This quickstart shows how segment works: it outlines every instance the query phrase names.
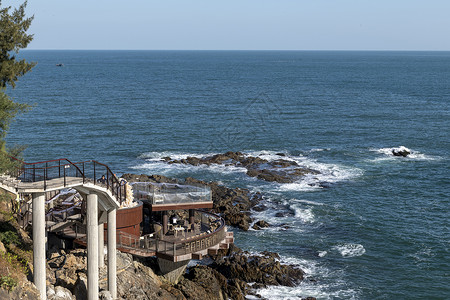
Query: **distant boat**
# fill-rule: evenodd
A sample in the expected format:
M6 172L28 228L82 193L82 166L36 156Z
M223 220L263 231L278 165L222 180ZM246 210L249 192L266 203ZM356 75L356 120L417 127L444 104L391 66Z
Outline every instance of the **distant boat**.
M61 63L57 64L56 65L56 66L61 67L63 67L65 65Z

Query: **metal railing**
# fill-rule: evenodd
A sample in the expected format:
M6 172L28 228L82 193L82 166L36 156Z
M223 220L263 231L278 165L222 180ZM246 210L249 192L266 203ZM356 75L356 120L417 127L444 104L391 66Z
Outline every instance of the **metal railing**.
M118 249L127 250L135 254L139 254L139 252L153 255L157 253L171 257L195 253L212 247L217 245L226 238L226 228L224 220L219 216L209 213L201 211L196 211L200 214L204 214L208 218L214 218L215 221L218 221L218 227L213 231L205 231L192 237L175 241L169 241L159 238L157 234L150 234L142 236L137 236L121 231L116 231L116 243ZM76 234L80 233L82 234L78 239L86 244L86 228L80 224L75 224L74 230ZM198 216L204 220L205 216Z
M164 183L132 182L134 183L130 183L133 189L134 199L147 200L154 204L178 204L185 203L206 202L210 202L212 201L210 188L206 186L200 186Z
M203 250L207 249L220 243L226 236L226 230L225 221L220 217L214 214L197 210L195 218L197 222L200 221L200 228L204 225L209 229L191 237L174 241L167 241L163 239L154 238L157 240L156 247L156 252L170 256L176 256L194 253ZM213 228L211 224L216 224L217 226Z
M12 159L21 162L21 167L17 169L14 175L16 178L23 182L42 182L43 191L47 190L48 184L51 179L63 178L64 187L66 187L68 183L68 179L74 178L78 178L82 179L82 183L92 183L101 186L106 187L121 204L126 198L126 187L119 180L106 164L92 160L74 163L65 158L33 163L27 163L12 157ZM100 178L105 175L104 181Z

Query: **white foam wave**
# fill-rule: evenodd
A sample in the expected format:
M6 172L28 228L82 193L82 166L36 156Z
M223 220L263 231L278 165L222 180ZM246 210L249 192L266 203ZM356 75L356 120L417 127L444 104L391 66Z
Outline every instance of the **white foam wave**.
M279 300L284 299L296 299L310 297L314 297L322 299L358 299L359 292L353 289L347 288L346 284L343 280L334 278L337 274L324 267L317 262L298 258L281 256L280 259L281 263L293 265L298 267L305 272L305 279L298 285L294 287L276 286L269 286L265 288L257 290L257 293L264 297L262 298ZM312 282L308 279L317 279ZM327 278L333 279L331 283Z
M323 257L327 255L328 252L326 251L319 251L318 254L319 257Z
M168 155L160 153L159 154L155 153L151 153L151 157L148 152L145 156L139 156L142 157L146 157L144 162L130 168L137 170L145 170L146 172L167 174L170 173L174 173L192 171L205 171L205 170L216 173L228 174L235 173L246 173L248 169L231 165L222 165L218 164L204 165L195 166L188 164L168 164L162 160L162 158L168 156L174 159L182 159L188 156L195 156L193 155L183 155L179 154L175 155L171 154Z
M299 180L295 182L291 183L283 184L279 185L278 190L281 191L313 191L318 189L322 189L325 185L353 179L362 175L363 171L357 168L350 168L345 166L334 164L320 163L311 159L302 165L320 172L320 174L309 174L303 177Z
M332 149L330 148L314 148L309 151L310 152L316 152L329 151Z
M341 244L333 247L332 249L337 250L342 256L346 258L359 256L363 255L366 251L362 244L354 244L348 243L350 244Z
M382 154L383 154L383 157L379 157L374 159L373 161L381 161L401 159L417 160L422 161L426 161L430 160L430 161L443 159L439 156L427 155L415 150L412 150L404 146L397 146L399 147L394 147L374 149L374 147L368 150ZM407 151L411 153L405 157L398 157L393 155L393 151Z
M325 204L317 202L308 200L300 199L292 199L291 201L299 203L307 204L317 206L322 206Z
M315 218L311 208L302 208L295 205L293 205L290 207L294 210L295 214L295 217L301 220L302 222L306 223L310 223L314 222Z
M155 160L160 161L165 157L170 157L171 159L175 159L177 160L185 158L189 156L194 157L203 157L204 155L197 153L185 153L175 152L164 151L160 152L145 152L138 156L138 159L143 159L148 161L152 161Z
M330 285L324 284L320 284L304 281L299 285L294 287L276 286L270 286L266 288L257 290L257 293L265 299L278 300L287 300L300 299L308 297L314 297L318 299L358 299L359 295L358 291L351 289L343 289L336 291L328 291L328 289L332 288L331 283ZM255 298L245 298L248 299L257 299Z

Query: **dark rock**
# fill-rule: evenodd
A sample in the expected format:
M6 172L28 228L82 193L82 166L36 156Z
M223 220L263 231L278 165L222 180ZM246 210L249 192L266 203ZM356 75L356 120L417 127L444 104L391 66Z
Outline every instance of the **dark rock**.
M178 183L178 180L160 175L147 175L143 174L139 175L127 173L126 173L121 176L121 178L122 178L129 182L144 182L165 183Z
M270 226L271 225L267 222L263 220L260 220L258 221L251 227L256 230L261 230L262 228L266 228Z
M284 265L280 264L278 254L264 251L261 256L250 255L246 252L233 254L227 257L224 257L222 261L218 263L216 269L227 278L236 278L248 282L254 282L266 285L278 285L293 286L299 283L303 278L304 273L299 269L289 265Z
M79 276L74 288L73 293L77 300L78 299L87 299L87 278L85 274L82 274L82 276Z
M262 199L261 193L251 194L249 190L237 188L233 189L220 185L215 182L205 182L189 177L185 179L185 184L197 184L205 185L211 188L213 207L212 211L222 215L227 225L234 226L246 231L249 227L252 220L248 213L252 207L259 204Z
M400 147L401 148L396 149L392 149L392 153L394 156L407 157L411 152L410 153L409 149Z
M267 210L267 207L264 205L263 204L253 207L253 210L257 212L259 212Z

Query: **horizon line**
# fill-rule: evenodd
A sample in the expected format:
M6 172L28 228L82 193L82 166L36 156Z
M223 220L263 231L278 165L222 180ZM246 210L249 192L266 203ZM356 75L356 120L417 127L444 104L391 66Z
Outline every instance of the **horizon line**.
M19 51L267 51L281 51L292 52L296 51L301 52L311 51L324 52L328 51L341 52L375 52L450 52L450 50L423 49L419 50L411 49L47 49L43 48L37 49L30 49L26 48Z

